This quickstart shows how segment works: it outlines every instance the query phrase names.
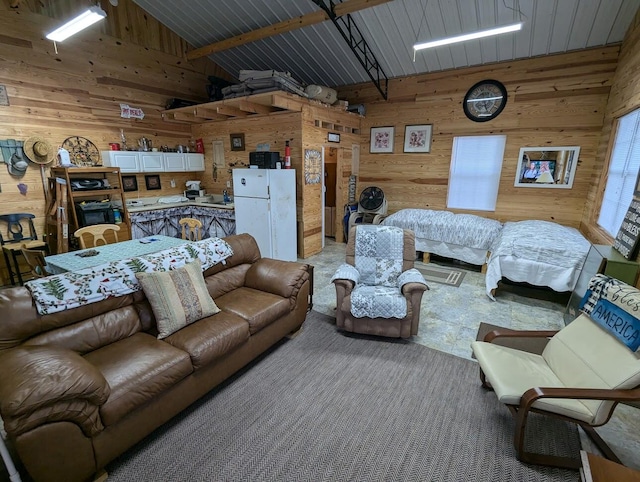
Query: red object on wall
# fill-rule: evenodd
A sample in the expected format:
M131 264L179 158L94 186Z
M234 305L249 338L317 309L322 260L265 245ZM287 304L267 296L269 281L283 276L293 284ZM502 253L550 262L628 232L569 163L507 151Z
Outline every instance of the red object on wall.
M196 152L199 153L204 153L204 146L203 139L201 138L197 139L196 140Z
M118 143L109 143L110 150L115 151L119 151L120 149L120 144Z
M290 169L291 167L291 152L289 144L289 141L286 141L285 146L285 169Z

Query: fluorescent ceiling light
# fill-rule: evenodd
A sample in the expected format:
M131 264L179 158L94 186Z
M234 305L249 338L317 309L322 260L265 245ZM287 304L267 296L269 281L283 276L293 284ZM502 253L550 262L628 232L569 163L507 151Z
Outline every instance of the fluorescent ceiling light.
M414 50L418 50L436 47L465 41L517 31L521 30L522 26L522 22L497 28L486 30L471 33L442 39L423 43L416 44L413 46Z
M60 42L90 26L106 17L106 13L98 6L94 6L79 15L66 23L57 29L46 35L46 38L56 42Z

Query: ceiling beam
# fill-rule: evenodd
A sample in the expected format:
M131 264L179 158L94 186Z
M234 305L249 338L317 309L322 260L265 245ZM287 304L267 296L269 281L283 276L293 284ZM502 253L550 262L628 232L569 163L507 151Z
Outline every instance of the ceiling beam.
M215 108L215 111L219 114L225 115L231 117L246 117L249 115L247 112L243 111L239 108L231 105L223 105Z
M195 117L210 120L227 120L228 116L220 114L214 109L208 109L203 107L197 106L195 112Z
M329 20L327 13L322 10L320 10L301 16L292 18L233 37L218 42L187 52L187 59L192 60L235 47L259 40ZM393 1L394 0L348 0L334 6L334 12L336 16L340 16Z
M246 100L241 99L238 103L238 108L246 112L257 114L268 114L279 110L273 107L272 107L254 103L255 102L250 102Z

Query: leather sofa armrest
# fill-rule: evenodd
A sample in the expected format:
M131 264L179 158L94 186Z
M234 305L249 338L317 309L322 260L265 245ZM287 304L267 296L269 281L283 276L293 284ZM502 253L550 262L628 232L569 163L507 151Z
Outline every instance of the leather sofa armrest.
M101 372L78 354L67 349L45 346L26 346L10 349L0 355L0 412L4 418L20 418L39 411L45 407L76 400L96 406L104 404L109 397L110 387Z
M309 279L309 275L307 265L302 263L277 260L269 258L261 258L251 265L245 276L245 286L250 288L275 294L287 298L295 298L302 285Z

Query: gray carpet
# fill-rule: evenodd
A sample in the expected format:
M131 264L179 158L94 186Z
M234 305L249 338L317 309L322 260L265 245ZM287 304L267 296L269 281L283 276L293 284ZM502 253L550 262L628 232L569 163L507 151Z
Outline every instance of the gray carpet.
M409 342L342 334L336 330L330 317L311 311L300 335L283 343L222 387L155 432L108 467L109 481L358 481L575 481L580 478L575 471L525 465L515 459L512 443L513 422L508 410L497 401L496 396L480 387L477 365L473 362ZM534 415L528 440L535 440L535 448L560 455L579 455L578 433L573 426Z

